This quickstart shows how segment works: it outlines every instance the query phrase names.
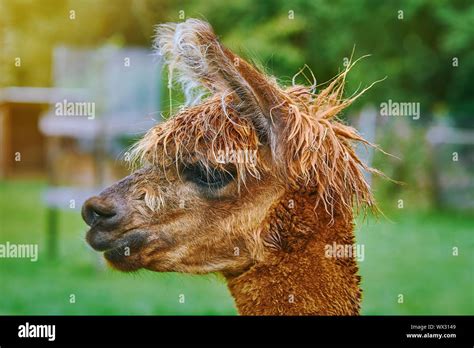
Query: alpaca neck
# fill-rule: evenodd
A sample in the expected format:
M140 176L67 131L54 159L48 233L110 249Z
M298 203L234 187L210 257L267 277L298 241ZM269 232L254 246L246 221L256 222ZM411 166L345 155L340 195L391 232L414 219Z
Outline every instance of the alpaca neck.
M278 203L266 220L264 229L267 240L273 241L278 240L278 248L268 252L263 262L258 262L248 270L240 275L228 278L228 286L235 300L238 311L243 315L359 315L361 292L359 286L360 277L356 274L358 269L354 258L344 255L329 257L326 253L328 245L333 245L351 247L354 242L352 217L345 220L335 211L333 224L327 213L323 210L314 212L315 197L309 194L305 196L297 195L288 195Z

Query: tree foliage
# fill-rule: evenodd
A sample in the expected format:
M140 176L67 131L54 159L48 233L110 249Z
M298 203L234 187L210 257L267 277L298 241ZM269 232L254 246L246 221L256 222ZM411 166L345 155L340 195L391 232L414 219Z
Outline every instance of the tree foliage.
M378 103L391 99L395 101L420 102L424 114L449 114L455 123L473 124L474 103L473 99L474 61L474 3L469 0L450 1L442 0L379 1L375 0L354 1L348 0L274 0L264 1L242 0L173 1L169 0L69 0L0 0L0 37L2 48L2 83L8 85L48 85L50 81L51 49L58 44L94 46L112 42L118 45L135 45L150 46L154 24L164 21L180 21L191 16L209 20L226 44L244 56L257 61L285 84L289 84L294 74L306 64L314 73L319 83L329 80L340 71L355 47L354 57L371 54L350 73L348 91L353 93L360 85L365 86L386 76L386 80L363 97L366 103ZM22 69L16 68L13 64L15 57L22 57ZM75 10L76 19L70 20L70 10ZM312 80L308 69L305 74Z

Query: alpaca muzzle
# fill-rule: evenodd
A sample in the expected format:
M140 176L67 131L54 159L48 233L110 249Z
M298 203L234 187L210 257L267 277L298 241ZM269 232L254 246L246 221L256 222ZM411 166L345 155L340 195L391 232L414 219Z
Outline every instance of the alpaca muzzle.
M110 204L106 204L100 197L92 197L85 202L82 208L82 216L87 225L93 227L100 224L102 228L103 227L111 227L115 225L119 222L120 218L120 214L118 214L118 209L114 206Z

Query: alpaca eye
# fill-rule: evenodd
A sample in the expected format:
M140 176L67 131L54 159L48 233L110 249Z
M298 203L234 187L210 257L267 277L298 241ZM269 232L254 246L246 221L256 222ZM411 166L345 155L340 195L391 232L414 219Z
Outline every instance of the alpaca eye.
M214 169L206 169L199 165L190 165L185 168L184 172L186 180L190 181L194 183L201 188L216 189L224 187L234 179L234 175L230 172L222 170Z

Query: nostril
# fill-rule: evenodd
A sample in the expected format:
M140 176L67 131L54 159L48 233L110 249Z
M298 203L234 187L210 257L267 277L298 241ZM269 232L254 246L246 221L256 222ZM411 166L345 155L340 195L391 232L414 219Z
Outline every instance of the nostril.
M104 203L100 198L96 197L92 197L83 204L82 211L82 216L85 222L90 226L91 226L99 222L99 221L104 223L111 222L112 218L117 215L116 209L112 206L104 204Z
M116 212L113 210L109 209L105 209L102 207L96 206L92 206L91 209L94 215L94 216L99 217L107 218L112 217L116 215Z

